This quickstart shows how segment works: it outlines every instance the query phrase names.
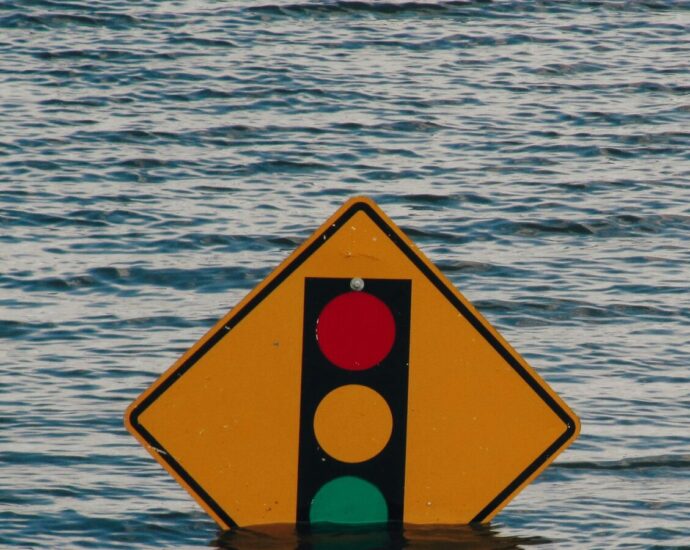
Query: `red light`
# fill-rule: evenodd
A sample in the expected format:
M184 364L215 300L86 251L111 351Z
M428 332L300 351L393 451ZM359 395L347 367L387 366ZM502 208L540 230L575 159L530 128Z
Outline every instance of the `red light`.
M319 347L328 360L340 368L356 371L368 369L378 364L389 354L395 339L395 321L389 308L383 301L369 293L352 291L335 297L323 309L317 321L316 335Z

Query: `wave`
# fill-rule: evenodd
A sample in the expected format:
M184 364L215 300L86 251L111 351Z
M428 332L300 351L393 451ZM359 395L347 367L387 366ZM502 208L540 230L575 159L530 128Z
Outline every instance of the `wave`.
M616 460L596 461L556 462L550 467L556 469L601 470L610 471L667 468L690 469L690 454L681 454L677 455L663 455L640 457L633 457Z

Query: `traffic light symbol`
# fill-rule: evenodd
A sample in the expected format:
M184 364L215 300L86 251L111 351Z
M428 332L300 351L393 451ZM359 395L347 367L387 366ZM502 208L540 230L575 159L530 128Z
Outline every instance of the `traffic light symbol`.
M305 289L297 505L297 522L302 525L327 523L358 524L401 522L403 517L409 356L411 281L395 279L306 278Z

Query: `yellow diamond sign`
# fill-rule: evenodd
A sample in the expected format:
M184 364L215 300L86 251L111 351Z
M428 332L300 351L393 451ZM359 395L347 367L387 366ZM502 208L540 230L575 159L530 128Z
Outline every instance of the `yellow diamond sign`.
M557 395L397 227L372 200L352 198L128 407L124 422L130 432L223 528L270 523L360 523L455 524L488 521L577 437L580 420Z

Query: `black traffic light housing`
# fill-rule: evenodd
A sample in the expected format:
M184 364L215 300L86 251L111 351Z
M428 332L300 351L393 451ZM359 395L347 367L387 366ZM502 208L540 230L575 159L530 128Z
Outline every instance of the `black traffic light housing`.
M354 476L375 485L384 497L388 510L388 523L402 522L404 496L409 358L411 290L411 280L393 279L306 278L304 314L297 505L297 523L303 528L310 525L310 508L315 495L324 484L342 476ZM323 353L317 340L317 324L320 314L332 299L354 290L371 294L383 302L391 312L395 323L395 336L389 353L375 366L361 370L348 370L334 365ZM393 418L391 435L385 447L371 459L355 463L343 462L332 457L319 445L314 428L314 419L317 408L326 395L335 389L348 384L356 384L368 387L378 393L388 404Z

